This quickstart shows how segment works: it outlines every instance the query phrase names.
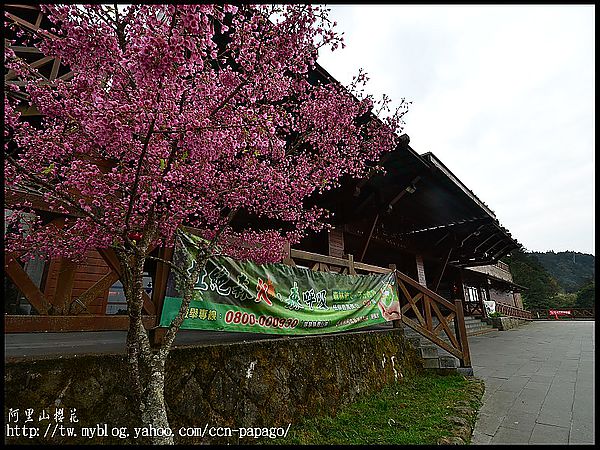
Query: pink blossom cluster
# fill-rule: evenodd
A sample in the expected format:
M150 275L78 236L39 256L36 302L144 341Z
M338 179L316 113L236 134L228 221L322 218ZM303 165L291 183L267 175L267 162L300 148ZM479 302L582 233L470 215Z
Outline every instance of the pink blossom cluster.
M182 224L196 228L208 239L219 236L219 247L232 256L264 262L280 260L284 242L296 243L308 232L323 229L327 212L303 206L307 196L334 188L342 175L363 176L370 165L395 147L406 105L389 111L387 117L378 119L372 97L361 93L367 78L361 74L347 89L335 82L314 82L318 49L344 45L322 5L249 5L237 6L172 4L168 5L131 5L118 10L106 5L68 5L43 7L56 29L56 37L39 32L39 49L47 55L59 57L74 72L71 80L43 80L5 45L5 64L27 82L25 88L30 100L44 117L41 126L33 126L20 116L18 102L5 98L5 189L34 189L57 212L75 212L62 227L45 227L38 219L31 222L27 232L8 232L6 248L30 256L35 254L76 259L92 248L117 246L146 237L149 244L172 245L175 232ZM274 226L254 231L237 222L239 212ZM33 211L25 201L14 206L14 224L23 220L20 212Z

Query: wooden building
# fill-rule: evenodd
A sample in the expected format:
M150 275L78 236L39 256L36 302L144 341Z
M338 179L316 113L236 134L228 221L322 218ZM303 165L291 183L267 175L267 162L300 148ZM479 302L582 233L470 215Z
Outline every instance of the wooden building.
M403 135L397 148L380 161L387 173L373 172L363 180L343 180L341 187L324 195L309 199L307 203L320 205L334 212L334 229L308 237L288 253L286 261L312 260L314 270L330 270L330 262L335 261L348 273L376 271L395 267L410 288L420 290L416 297L406 294L412 309L405 309L403 313L419 315L415 303L422 298L425 306L423 315L430 319L429 301L437 301L451 311L445 318L459 317L459 313L446 299L461 301L466 314L484 314L482 300L492 299L525 313L517 293L521 288L513 283L510 275L498 261L518 245L489 208L481 201L432 153L418 154L410 147L408 136ZM113 252L105 248L89 252L86 264L76 265L64 259L47 261L33 260L23 265L12 255L5 255L5 332L127 329L128 320L122 286L119 280L120 268ZM169 270L166 265L148 262L146 266L144 314L148 328L158 325ZM33 48L14 44L13 50L28 59L33 67L44 68L42 75L51 80L57 78L68 80L71 74L59 61L46 57ZM5 215L13 202L28 198L47 223L60 223L62 217L46 208L41 196L36 191L6 191ZM7 7L8 17L31 29L44 26L46 20L35 6L14 5ZM24 104L23 113L33 121L39 120L38 112ZM153 254L170 260L172 249L156 248ZM318 68L314 79L333 80L325 70ZM12 73L5 72L5 83L23 84Z
M385 156L382 161L386 174L374 173L365 180L344 182L342 187L320 198L318 203L334 212L334 229L325 234L308 239L300 245L304 250L341 257L351 253L356 261L381 266L393 264L402 272L445 298L460 298L464 300L465 314L483 316L482 301L492 301L523 310L520 293L524 288L513 283L508 266L498 260L519 246L507 230L501 226L493 211L470 190L432 153L418 154L409 146L409 137L403 134L401 143L395 151Z

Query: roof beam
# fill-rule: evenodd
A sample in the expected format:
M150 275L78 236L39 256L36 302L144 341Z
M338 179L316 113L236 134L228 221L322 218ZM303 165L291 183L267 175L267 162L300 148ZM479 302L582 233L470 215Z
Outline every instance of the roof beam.
M506 237L504 236L501 237L501 238L485 251L484 250L484 254L489 254L490 251L503 242L505 242Z
M492 256L492 259L495 260L501 257L503 253L510 249L515 248L514 244L515 243L511 242L509 244L505 246L500 250L493 255L495 256Z
M408 185L388 203L388 210L396 203L407 193L413 193L416 189L415 184L419 182L420 181L422 177L419 175L412 179L410 184Z
M496 231L493 231L491 235L479 244L474 248L474 251L478 251L477 250L488 242L497 235Z
M469 234L461 241L460 246L461 247L463 247L466 242L471 238L480 234L480 230L485 227L485 224L481 225L476 229L476 230Z
M408 231L400 234L401 236L405 236L420 233L448 228L460 225L482 221L488 221L493 220L488 217L481 217L477 218L472 218L446 224L438 225L431 227L424 228L413 230Z

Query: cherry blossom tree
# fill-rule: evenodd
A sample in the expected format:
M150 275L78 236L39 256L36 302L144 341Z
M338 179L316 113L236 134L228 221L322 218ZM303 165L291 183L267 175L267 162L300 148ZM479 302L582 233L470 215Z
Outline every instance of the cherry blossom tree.
M314 76L318 51L343 46L342 38L328 18L328 9L318 5L172 5L91 5L43 6L55 30L31 32L38 48L46 55L59 57L74 72L70 81L47 81L5 45L5 65L27 83L20 93L41 112L42 122L38 125L28 122L19 113L15 84L5 87L5 189L25 189L40 193L48 206L59 213L70 213L61 228L45 226L31 204L25 201L12 206L14 213L6 219L18 229L6 235L6 249L27 258L39 255L83 261L87 252L95 248L113 248L119 260L130 322L127 338L127 351L135 397L140 406L143 423L168 427L164 396L165 362L193 294L193 285L208 258L218 253L259 262L281 261L284 243L297 243L306 233L323 229L328 213L316 207L306 207L306 198L338 186L341 176L363 177L383 153L394 149L407 103L391 110L389 98L377 101L363 92L367 77L361 71L347 87ZM197 228L203 242L191 275L172 264L171 268L185 278L182 307L159 347L152 347L142 321L143 266L155 246L173 246L183 225ZM258 229L233 225L241 213L265 225ZM172 443L172 438L159 438L153 442ZM7 20L5 26L20 26Z

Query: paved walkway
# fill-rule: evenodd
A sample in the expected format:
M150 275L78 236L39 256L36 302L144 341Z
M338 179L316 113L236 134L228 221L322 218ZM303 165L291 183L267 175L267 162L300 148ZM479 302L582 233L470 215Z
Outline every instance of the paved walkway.
M594 444L595 390L594 381L595 325L594 321L571 321L551 322L539 321L506 331L495 331L469 338L475 376L485 381L486 389L473 436L472 444Z

